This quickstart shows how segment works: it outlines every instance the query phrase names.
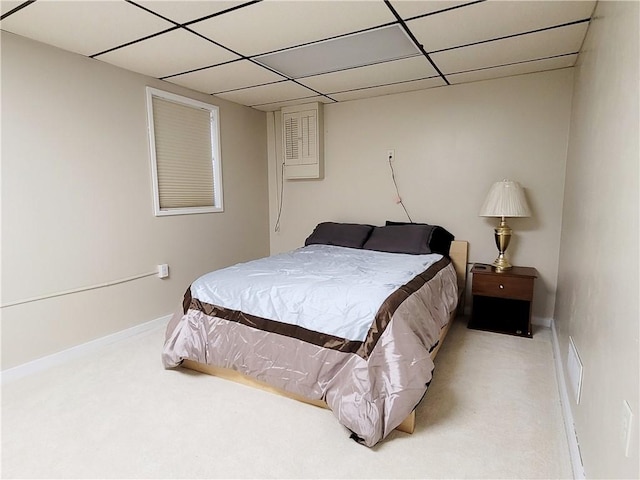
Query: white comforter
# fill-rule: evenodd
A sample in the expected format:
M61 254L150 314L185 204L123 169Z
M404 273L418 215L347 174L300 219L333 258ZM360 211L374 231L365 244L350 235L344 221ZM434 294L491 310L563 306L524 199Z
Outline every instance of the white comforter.
M364 341L372 321L381 305L390 294L443 257L439 254L413 255L379 252L323 245L311 245L290 252L236 265L204 275L191 285L191 295L200 301L264 318L302 327L314 331L356 341ZM292 289L293 284L299 288Z

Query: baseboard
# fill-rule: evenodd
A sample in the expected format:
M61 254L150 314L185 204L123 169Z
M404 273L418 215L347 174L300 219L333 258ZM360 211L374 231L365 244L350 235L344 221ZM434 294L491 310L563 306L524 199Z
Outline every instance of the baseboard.
M531 320L532 325L541 326L547 328L551 328L552 320L551 318L533 316Z
M580 452L579 445L571 408L570 407L570 400L564 375L564 371L558 338L554 320L550 318L550 324L552 332L552 341L556 373L565 428L569 447L570 458L572 466L574 479L579 480L583 480L586 478Z
M23 364L0 372L0 384L4 385L11 382L32 374L46 370L53 367L70 361L94 352L103 347L125 339L145 332L168 323L172 315L171 314L159 318L88 342Z

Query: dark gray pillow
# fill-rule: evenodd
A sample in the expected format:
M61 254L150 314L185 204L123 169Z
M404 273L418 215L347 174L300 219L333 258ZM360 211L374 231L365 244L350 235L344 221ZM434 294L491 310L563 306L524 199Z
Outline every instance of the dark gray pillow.
M437 253L448 256L450 251L451 242L456 238L453 235L441 226L418 223L411 223L387 221L386 226L414 225L418 225L432 227L432 229L427 242L430 252L428 253Z
M429 248L428 241L432 230L432 226L426 225L389 225L391 226L377 227L374 228L369 238L364 245L363 249L394 253L417 254L425 254L432 253Z
M312 233L305 241L305 245L318 244L331 245L355 248L362 248L363 244L366 242L374 227L370 225L343 223L324 222L317 225Z

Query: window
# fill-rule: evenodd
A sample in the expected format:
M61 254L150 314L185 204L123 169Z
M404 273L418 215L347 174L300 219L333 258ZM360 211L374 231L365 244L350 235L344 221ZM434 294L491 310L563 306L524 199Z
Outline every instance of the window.
M151 159L154 193L154 208L156 216L218 212L223 211L223 205L219 132L219 114L218 107L177 95L147 87L147 105Z

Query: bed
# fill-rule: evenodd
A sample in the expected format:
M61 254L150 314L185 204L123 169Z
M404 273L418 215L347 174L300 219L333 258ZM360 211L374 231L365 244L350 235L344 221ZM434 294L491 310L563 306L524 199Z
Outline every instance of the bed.
M441 227L421 224L375 226L326 222L318 225L302 247L293 251L228 267L202 276L186 290L182 307L169 322L162 357L165 368L184 367L247 384L330 409L355 440L372 447L395 429L412 432L415 420L414 410L426 392L434 367L433 361L462 297L465 279L467 243L457 241Z

